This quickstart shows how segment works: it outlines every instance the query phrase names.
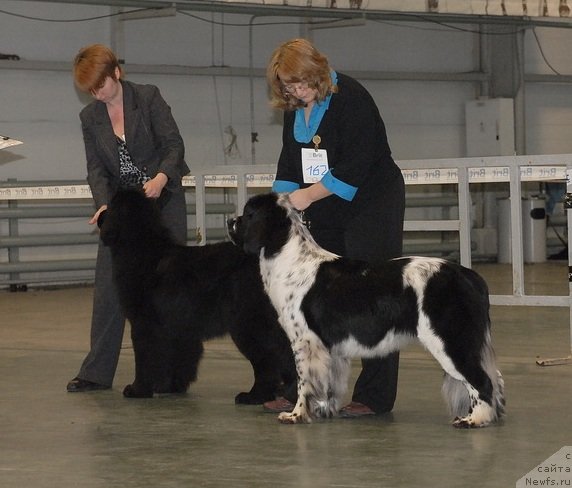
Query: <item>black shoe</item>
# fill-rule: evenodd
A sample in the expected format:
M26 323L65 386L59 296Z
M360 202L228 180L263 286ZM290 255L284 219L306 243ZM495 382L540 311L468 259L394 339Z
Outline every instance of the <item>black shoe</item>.
M110 386L100 384L86 380L81 379L76 377L70 381L67 385L67 392L81 392L110 389Z

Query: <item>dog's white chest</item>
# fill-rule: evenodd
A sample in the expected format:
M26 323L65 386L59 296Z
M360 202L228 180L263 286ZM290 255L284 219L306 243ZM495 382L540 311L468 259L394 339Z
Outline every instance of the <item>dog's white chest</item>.
M278 255L268 259L260 259L261 273L265 289L273 305L280 316L289 315L298 318L301 313L301 302L309 290L313 286L320 263L318 259L308 259L308 254L296 239L292 239L282 250Z
M280 262L275 260L269 260L260 266L265 289L272 303L277 310L279 314L287 308L290 312L301 307L302 300L314 282L315 273L308 273L307 266L303 265L295 268L281 266Z

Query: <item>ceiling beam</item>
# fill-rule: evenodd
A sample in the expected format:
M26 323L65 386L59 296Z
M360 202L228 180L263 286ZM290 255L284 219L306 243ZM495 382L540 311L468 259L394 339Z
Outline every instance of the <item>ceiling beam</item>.
M522 28L533 27L572 28L572 18L536 17L489 15L407 12L382 10L306 7L233 2L228 1L188 0L169 1L165 0L34 0L22 0L39 2L84 5L107 6L130 8L175 8L180 11L213 12L240 14L264 17L275 16L306 17L330 19L363 19L375 21L394 21L429 22L449 24L454 23L486 25L513 25Z
M267 71L263 68L233 67L208 67L165 65L131 64L127 63L125 67L129 74L150 74L196 76L223 76L264 78ZM411 81L444 81L467 82L481 82L488 80L488 74L477 72L452 73L442 72L389 72L369 70L353 70L346 73L360 80ZM0 69L42 71L63 71L72 73L72 62L34 61L21 60L17 61L0 60Z

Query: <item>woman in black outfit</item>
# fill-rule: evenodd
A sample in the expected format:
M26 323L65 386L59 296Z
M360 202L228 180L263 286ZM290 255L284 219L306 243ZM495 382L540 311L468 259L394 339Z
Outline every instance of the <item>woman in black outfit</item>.
M339 255L374 263L401 256L402 249L405 194L402 174L392 158L384 124L374 100L364 87L354 79L330 68L327 58L305 39L294 39L280 45L274 52L267 69L267 77L271 92L271 104L284 112L283 145L279 159L273 192L289 192L294 207L303 212L314 239L324 248ZM348 417L377 414L391 411L396 397L398 370L398 352L383 359L362 359L362 370L355 385L351 403L340 410L341 415ZM286 392L285 396L264 404L267 411L291 411L297 392Z

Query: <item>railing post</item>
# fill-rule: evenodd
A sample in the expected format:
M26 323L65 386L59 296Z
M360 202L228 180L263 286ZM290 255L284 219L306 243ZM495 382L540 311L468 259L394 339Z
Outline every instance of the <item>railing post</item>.
M550 359L537 359L536 362L539 366L548 366L568 364L572 363L572 164L568 162L566 170L566 193L564 201L564 208L567 216L568 258L568 273L569 295L569 307L570 351L569 349L570 355L566 357Z
M471 268L471 234L470 197L468 171L468 167L458 167L458 188L459 230L460 252L460 263L464 266Z
M519 297L524 296L525 292L524 287L524 258L523 247L522 224L522 195L520 171L520 166L514 163L510 168L509 194L511 215L511 254L513 281L513 294Z
M19 235L19 223L17 218L8 218L8 232L10 237L15 237ZM15 263L19 261L19 247L14 247L12 248L8 248L8 263ZM18 291L18 286L19 285L15 284L20 277L20 273L9 273L9 280L14 283L10 283L10 291ZM17 200L8 200L8 207L12 209L18 206ZM7 179L8 182L12 183L16 183L17 179Z
M195 216L196 222L196 242L198 245L202 245L206 244L206 206L205 177L203 173L195 175L196 214Z

